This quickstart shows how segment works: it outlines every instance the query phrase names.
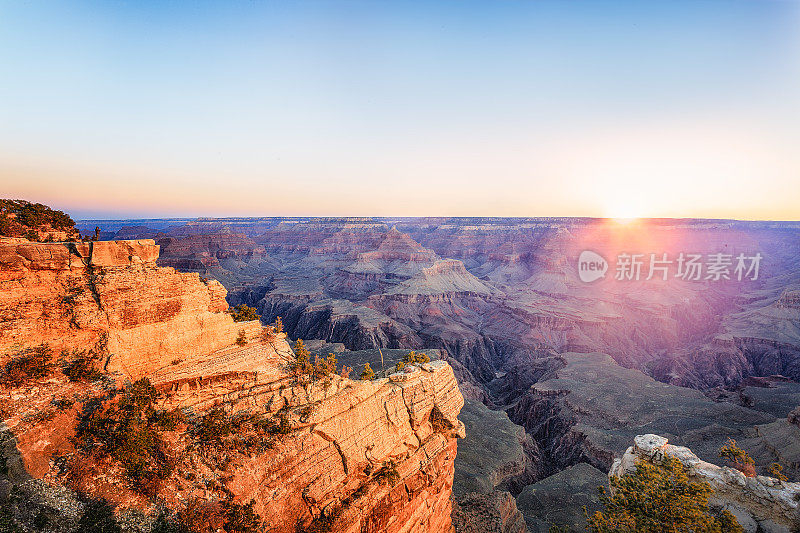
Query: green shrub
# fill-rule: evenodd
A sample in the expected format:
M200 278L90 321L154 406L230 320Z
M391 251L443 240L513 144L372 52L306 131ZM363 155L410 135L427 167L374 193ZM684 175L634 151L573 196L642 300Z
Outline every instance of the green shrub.
M375 379L375 375L374 371L370 367L369 363L365 363L362 371L360 375L360 379L363 380L371 380Z
M77 526L77 531L81 533L121 533L122 530L116 521L113 511L106 501L89 500L85 502L84 511Z
M52 405L63 411L70 408L74 405L73 401L63 398L53 398L51 401L51 405Z
M61 355L62 363L61 370L69 380L75 382L87 382L96 380L100 378L101 374L95 367L100 360L102 356L93 350L76 350L69 354L64 350Z
M0 236L13 236L14 234L12 230L12 224L9 218L4 213L0 213ZM0 527L0 531L3 531L1 525Z
M389 460L384 462L380 468L375 473L372 478L373 480L383 484L394 485L401 479L398 471L396 462L392 460Z
M407 364L426 363L430 362L430 359L428 355L423 353L418 354L412 350L404 357L403 362Z
M244 505L236 504L229 500L221 502L225 519L224 529L229 533L257 533L261 525L261 519L259 515L254 512L254 501L252 500L248 503Z
M54 210L42 204L20 200L0 199L0 235L7 236L20 236L30 229L46 226L58 229L69 230L74 229L74 221L67 215L61 211ZM14 215L13 219L7 215Z
M43 378L49 375L53 367L52 358L52 352L47 344L42 344L33 348L24 349L16 354L6 363L0 376L0 383L11 386L18 386L30 380Z
M314 375L316 379L326 378L337 373L337 369L338 361L334 353L329 353L325 359L318 356L315 358L314 367Z
M588 531L595 533L623 532L628 533L694 532L713 533L739 533L744 530L729 511L713 513L707 505L713 488L706 482L689 481L687 470L677 458L666 457L661 465L655 465L648 462L637 462L636 472L610 478L611 490L610 495L604 488L600 487L600 500L605 510L596 512L588 519Z
M754 461L746 451L738 447L734 439L729 438L726 444L721 447L719 451L719 457L725 458L733 463L746 464L754 465Z
M240 329L236 341L236 345L243 346L247 345L248 341L246 335L246 333L244 329Z
M221 450L236 451L243 454L261 453L270 448L274 445L274 440L291 432L292 428L285 410L278 412L276 416L271 417L258 413L253 414L246 412L227 414L222 407L214 407L201 417L196 420L190 432L201 445L208 446Z
M769 464L765 469L765 473L769 476L784 482L788 481L787 476L783 472L783 466L776 462Z
M230 419L222 408L218 407L214 407L199 419L199 423L195 425L194 433L197 439L204 443L210 443L214 441L229 436L233 431L233 425Z
M720 448L719 455L727 460L729 466L738 470L748 477L755 477L756 473L753 459L749 455L746 451L738 447L734 439L729 438L726 444Z
M14 514L12 506L4 503L0 507L0 533L23 533L23 529L18 526L14 518Z
M310 360L310 353L307 348L306 348L302 339L298 339L295 344L294 348L295 356L295 360L289 363L289 369L295 377L296 380L302 384L307 384L313 379L315 371L314 366Z
M331 381L331 376L337 374L337 369L338 361L334 353L329 353L325 359L319 356L315 356L314 363L310 361L310 353L306 347L302 339L298 339L294 345L295 359L289 363L289 369L295 377L296 381L304 385L322 380L324 388L330 387Z
M109 457L121 464L132 487L141 493L152 496L156 493L162 481L168 477L174 466L161 432L174 426L174 418L179 414L165 415L164 410L157 410L153 404L160 396L146 377L128 386L118 400L102 400L95 398L86 403L77 425L75 439L76 447L85 452L93 451Z
M191 533L215 533L221 527L227 533L259 533L262 523L261 517L254 510L254 500L244 505L236 504L232 500L214 501L210 502L192 498L188 503L186 508L178 514L179 531L187 531Z
M235 322L250 321L256 320L260 320L260 316L257 314L257 310L255 308L248 306L244 304L241 304L236 306L231 310L231 314Z
M191 533L186 526L177 521L177 519L166 514L162 511L156 519L149 533Z

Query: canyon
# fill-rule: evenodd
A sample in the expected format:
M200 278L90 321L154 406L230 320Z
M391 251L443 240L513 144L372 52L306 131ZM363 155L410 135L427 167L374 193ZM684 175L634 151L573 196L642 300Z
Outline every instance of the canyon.
M44 243L4 237L0 242L0 339L6 381L0 389L0 406L3 415L0 487L5 519L26 531L83 531L103 508L119 531L150 531L155 521L189 515L191 527L218 529L224 522L258 517L259 531L367 531L414 532L451 530L451 495L458 438L464 438L464 427L457 417L464 402L452 369L444 360L408 365L403 371L373 380L353 380L334 371L308 381L291 369L296 360L285 333L263 326L258 320L235 322L226 303L227 290L217 281L158 265L160 249L153 239ZM151 388L159 414L177 419L162 433L170 469L146 492L132 482L125 456L103 455L80 448L80 439L95 414L125 403L133 391ZM9 382L11 364L41 350L60 355L45 374ZM242 448L221 447L221 436L203 442L197 433L207 427L217 430L240 420L250 432L267 427L267 434L248 434ZM82 382L68 371L69 364L89 354L98 372Z
M520 531L522 517L529 530L546 530L551 523L581 530L580 518L568 518L570 487L577 487L587 504L597 504L590 487L604 476L636 435L654 432L693 449L700 458L713 463L720 446L731 436L750 451L759 469L778 461L792 479L800 475L800 429L791 413L800 403L796 381L800 378L800 288L798 223L715 220L656 219L625 223L612 220L569 218L229 218L163 221L148 227L148 221L109 221L102 227L107 238L148 236L164 246L158 263L220 281L228 290L227 302L255 307L266 324L280 316L290 339L316 339L322 354L334 349L353 366L379 363L378 351L426 350L450 365L467 402L463 418L468 430L456 456L454 521L457 527L484 518L497 531ZM614 267L592 284L580 281L578 256L587 249L611 262L627 254L671 258L669 275L649 276L646 265L637 279L617 279ZM762 256L758 277L738 280L731 263L728 279L690 279L676 275L677 259L685 254ZM486 446L495 446L497 460L487 461ZM497 436L494 445L481 438L481 433Z

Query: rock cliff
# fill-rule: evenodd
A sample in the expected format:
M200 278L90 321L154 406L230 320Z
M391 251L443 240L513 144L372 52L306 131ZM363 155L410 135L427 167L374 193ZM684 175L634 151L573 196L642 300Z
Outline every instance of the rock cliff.
M35 243L9 238L0 242L0 349L4 365L12 354L43 343L68 351L102 346L104 374L116 379L88 383L70 382L59 370L20 385L0 387L6 474L0 473L0 498L9 496L12 483L29 496L16 516L23 522L43 513L59 513L61 530L70 532L89 508L85 498L108 502L119 520L133 513L146 523L159 512L178 513L199 501L206 505L230 501L243 505L250 501L268 531L426 532L451 530L451 499L457 438L464 436L464 425L456 418L464 402L451 367L443 361L408 366L405 372L372 381L356 381L334 374L321 381L304 382L289 368L295 357L284 335L264 329L257 321L235 323L227 312L226 291L219 283L204 281L195 273L183 273L156 265L159 248L150 240L83 243ZM159 407L167 410L179 408L187 418L165 434L174 468L153 496L146 497L126 483L118 463L90 455L77 480L74 465L66 472L63 465L79 455L75 442L76 428L97 399L113 398L108 388L146 376L160 394ZM232 416L260 416L281 421L280 437L246 452L239 449L209 452L191 430L212 407Z
M678 458L687 468L691 478L708 482L714 490L710 503L711 507L722 507L732 512L747 533L762 532L773 533L795 531L800 527L800 512L798 507L800 498L800 483L784 482L765 476L747 477L738 470L728 467L721 467L701 460L688 448L668 444L668 439L652 434L635 436L633 447L629 447L621 459L615 459L608 476L619 476L634 471L637 461L647 461L657 464L667 456Z
M117 371L133 381L177 360L187 360L233 344L241 328L250 336L257 335L261 328L258 322L235 324L227 313L226 290L216 281L202 281L196 273L180 273L171 268L156 267L159 249L152 240L75 243L33 243L20 239L3 239L0 243L0 353L7 354L15 348L47 343L57 349L89 349L102 338L107 340L107 360L103 363L106 370Z

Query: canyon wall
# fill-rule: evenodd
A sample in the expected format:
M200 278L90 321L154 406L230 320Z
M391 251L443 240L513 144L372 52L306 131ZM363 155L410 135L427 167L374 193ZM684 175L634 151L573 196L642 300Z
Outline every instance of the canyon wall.
M269 531L292 533L299 530L416 532L451 531L451 498L457 438L464 436L464 425L456 418L464 402L450 365L441 361L408 366L404 371L383 379L356 381L334 374L323 382L304 382L288 368L295 357L284 334L267 331L256 321L235 323L227 310L226 291L219 283L156 265L159 248L150 240L83 243L30 243L21 239L0 240L0 348L3 364L18 351L46 342L57 351L97 350L103 354L102 366L113 385L146 377L162 395L159 406L165 409L181 408L188 421L165 433L175 467L154 498L146 498L127 484L119 465L93 457L78 480L63 471L63 459L77 456L74 439L77 424L95 398L108 398L108 380L89 383L70 382L59 370L19 386L0 386L0 399L4 422L3 439L8 475L0 475L0 498L11 483L28 484L47 481L25 505L53 509L46 487L58 487L63 497L62 507L74 513L59 522L64 531L71 531L84 505L78 493L109 503L119 517L134 512L152 519L160 503L177 513L195 501L252 503ZM252 452L205 453L190 432L192 423L214 406L228 413L256 413L287 424L281 436Z
M159 249L152 240L91 242L85 243L33 243L15 239L0 241L0 349L6 355L15 349L45 343L58 350L92 349L101 339L107 344L105 370L121 372L125 377L134 380L176 360L190 359L234 343L240 329L252 337L262 329L257 322L235 324L227 313L226 291L218 281L201 281L197 273L180 273L171 268L156 267Z

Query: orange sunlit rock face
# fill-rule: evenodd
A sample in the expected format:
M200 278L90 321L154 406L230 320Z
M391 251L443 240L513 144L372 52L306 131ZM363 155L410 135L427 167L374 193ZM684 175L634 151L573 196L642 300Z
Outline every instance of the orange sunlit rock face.
M251 500L270 531L293 533L299 524L309 527L324 513L337 508L333 531L388 532L451 531L451 498L457 438L464 436L464 426L456 418L464 402L450 365L440 361L421 365L393 378L359 382L333 375L327 387L299 385L286 366L294 356L283 333L266 335L258 321L235 323L227 312L226 291L218 282L203 282L196 273L178 273L173 268L156 266L158 247L150 240L87 243L34 244L19 239L0 241L0 310L4 316L0 346L6 358L16 350L47 342L57 350L90 349L107 337L106 370L122 381L147 377L162 395L162 408L182 408L198 415L220 404L230 412L258 411L269 417L285 412L292 429L270 448L251 454L232 452L230 466L221 471L198 452L184 422L164 435L176 467L156 493L175 513L192 501L222 500L230 496L241 505ZM24 386L0 388L4 420L15 439L20 461L9 465L14 476L42 478L54 484L65 484L111 503L120 511L131 507L147 513L155 512L152 502L129 487L118 463L91 455L65 473L53 462L53 456L71 456L75 451L73 439L79 415L92 396L105 396L101 383L72 383L57 371L49 377ZM56 398L70 399L69 405L57 410L50 403ZM396 475L382 478L374 473L389 465ZM235 342L243 329L247 343Z
M0 307L7 318L0 326L0 349L7 353L14 348L48 343L57 350L90 349L103 335L107 336L109 357L106 369L120 372L127 378L134 380L147 375L176 358L187 359L209 353L234 342L241 328L255 336L261 328L257 323L237 324L226 314L225 289L216 281L202 282L196 274L178 273L174 269L157 267L158 248L152 240L84 243L32 243L0 240L0 265L2 269Z

